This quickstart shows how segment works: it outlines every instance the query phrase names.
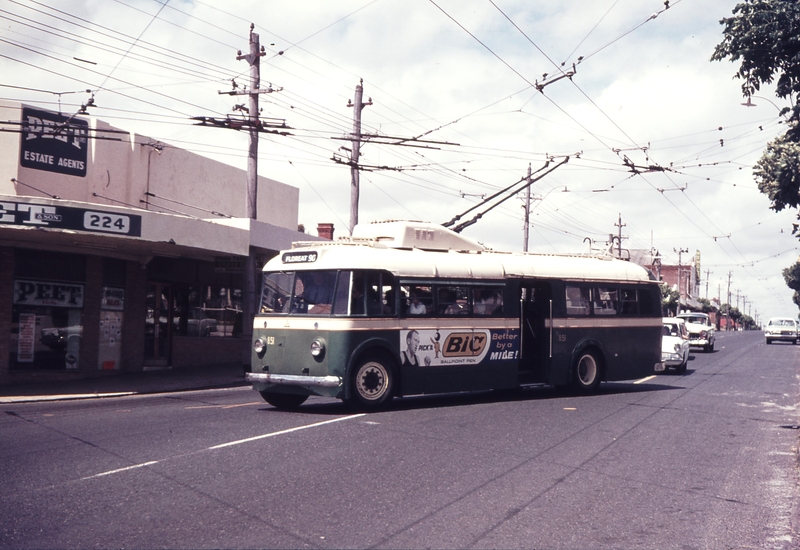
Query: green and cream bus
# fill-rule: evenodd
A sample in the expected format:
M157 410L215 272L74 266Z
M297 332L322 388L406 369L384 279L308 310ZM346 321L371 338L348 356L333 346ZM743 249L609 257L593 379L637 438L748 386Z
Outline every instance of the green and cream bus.
M246 378L268 403L283 410L298 407L311 395L335 397L361 408L378 408L396 396L511 388L532 384L571 386L578 392L592 392L602 381L636 380L662 370L660 289L647 270L637 265L607 256L555 255L492 252L478 243L435 224L415 222L390 222L356 226L352 236L337 240L297 243L265 264L260 304L254 319L252 366Z

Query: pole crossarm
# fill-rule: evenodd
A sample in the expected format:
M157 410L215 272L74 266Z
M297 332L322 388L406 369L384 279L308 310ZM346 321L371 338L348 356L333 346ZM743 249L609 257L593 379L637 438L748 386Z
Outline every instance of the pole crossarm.
M190 119L196 121L195 125L206 126L211 126L236 130L243 130L247 131L254 130L258 132L269 133L287 136L292 134L286 131L272 130L273 128L291 130L295 128L287 126L285 120L278 119L266 120L260 118L254 121L249 118L240 118L228 116L223 118L200 116L195 116Z

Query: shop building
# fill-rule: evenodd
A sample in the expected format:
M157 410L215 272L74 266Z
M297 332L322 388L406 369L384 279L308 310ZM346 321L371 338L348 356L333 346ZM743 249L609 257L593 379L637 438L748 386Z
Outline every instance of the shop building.
M242 361L242 298L244 260L252 251L259 266L293 241L316 239L297 230L299 189L260 176L256 219L247 218L245 171L112 127L97 119L56 113L16 103L0 101L0 361L0 385L45 378L83 377L154 368L184 368Z

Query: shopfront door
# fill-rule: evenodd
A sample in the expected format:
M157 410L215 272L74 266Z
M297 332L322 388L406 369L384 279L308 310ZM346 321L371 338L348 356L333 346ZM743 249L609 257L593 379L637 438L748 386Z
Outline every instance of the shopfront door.
M171 342L173 330L173 294L171 285L167 283L155 282L149 282L147 288L146 302L145 345L144 362L145 366L169 366L171 359Z

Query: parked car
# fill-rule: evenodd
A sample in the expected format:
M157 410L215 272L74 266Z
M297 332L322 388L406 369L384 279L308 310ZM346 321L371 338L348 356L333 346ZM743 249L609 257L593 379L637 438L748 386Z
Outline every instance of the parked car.
M685 322L679 318L663 318L662 347L662 363L668 368L674 368L678 373L682 373L686 371L690 350L689 337Z
M797 344L798 338L798 324L793 318L771 318L768 322L764 330L767 345L775 341L788 341Z
M684 320L689 334L689 340L690 346L703 348L707 352L713 351L715 343L715 328L707 314L692 312L678 314L677 317Z

